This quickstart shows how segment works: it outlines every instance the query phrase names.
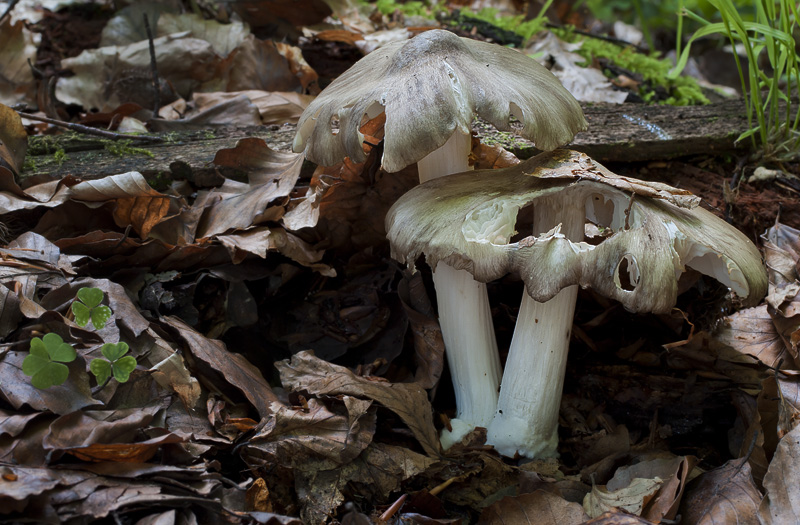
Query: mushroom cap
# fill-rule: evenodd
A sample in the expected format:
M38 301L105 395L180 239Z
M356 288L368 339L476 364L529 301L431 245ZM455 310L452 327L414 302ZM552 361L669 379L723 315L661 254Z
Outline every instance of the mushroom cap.
M440 261L471 272L478 281L488 282L509 273L520 275L530 296L540 302L548 301L565 287L578 284L621 302L629 311L666 313L674 306L678 292L678 279L688 266L729 286L747 304L756 304L767 291L767 278L760 254L754 244L738 230L699 206L697 197L666 185L617 176L582 153L563 150L542 154L510 168L454 174L421 184L402 196L388 212L386 225L394 259L411 264L423 253L432 268ZM558 228L511 243L519 209L537 203L555 210L570 208L595 224L614 231L597 245L567 239Z
M386 111L383 168L391 173L416 162L443 145L456 130L468 135L475 113L503 131L510 129L509 119L512 112L523 124L522 135L533 141L537 148L548 151L569 142L577 132L586 129L586 122L579 103L546 68L524 54L498 45L462 38L443 30L429 30L407 41L388 44L364 57L329 85L306 109L300 117L293 146L295 152L306 150L307 157L318 164L333 165L347 156L357 163L365 159L362 147L363 136L359 131L365 115L370 119ZM336 117L339 121L339 133L332 132L331 122Z

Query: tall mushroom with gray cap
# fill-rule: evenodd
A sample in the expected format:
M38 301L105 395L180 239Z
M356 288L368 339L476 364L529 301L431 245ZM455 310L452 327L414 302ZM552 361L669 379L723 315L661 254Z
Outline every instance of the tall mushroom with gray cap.
M510 168L451 175L416 187L398 200L387 215L387 228L394 258L411 264L423 252L429 265L445 263L472 273L477 280L488 282L510 272L520 276L526 287L504 373L496 414L488 429L487 442L507 456L550 457L557 455L557 422L577 286L588 287L623 304L629 311L666 313L675 305L679 278L689 267L719 280L748 304L756 304L766 292L767 278L758 250L742 233L701 207L697 197L666 185L617 176L583 154L566 150L542 154ZM511 243L519 210L531 204L533 208L533 235ZM586 221L614 232L596 245L583 242Z
M511 114L523 124L522 135L533 141L538 148L547 151L569 142L586 124L580 105L548 70L521 53L500 46L458 37L447 31L431 29L408 41L389 44L369 54L336 79L309 105L300 118L293 148L297 152L305 150L307 157L318 164L332 165L349 156L356 163L365 160L360 129L365 122L385 112L384 145L382 164L384 170L394 172L416 162L421 182L470 169L468 160L471 149L471 124L476 113L499 129L508 130ZM455 432L443 434L443 445L458 440L473 427L488 425L495 411L500 374L500 367L485 285L474 280L470 274L442 264L435 266L434 277L441 325L456 396L457 419L452 421ZM338 119L338 133L332 126Z

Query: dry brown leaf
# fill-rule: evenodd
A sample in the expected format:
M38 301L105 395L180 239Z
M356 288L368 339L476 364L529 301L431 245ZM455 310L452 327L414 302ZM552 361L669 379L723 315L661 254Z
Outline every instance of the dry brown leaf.
M316 81L316 75L309 72L306 78L302 78L302 67L294 64L291 55L291 50L298 49L287 45L289 57L284 54L284 48L271 40L259 40L251 34L222 63L215 77L204 85L203 91L226 91L230 92L252 90L287 92L298 91L306 92L308 83ZM293 68L297 68L300 75L296 74Z
M332 13L331 8L322 0L239 0L232 6L236 13L240 15L242 19L253 27L271 26L280 22L288 22L294 26L304 26L317 24Z
M438 383L444 370L445 351L441 328L425 289L421 274L417 272L406 276L398 285L398 295L408 318L413 336L416 365L415 380L422 388L429 389L434 388Z
M268 147L263 139L250 138L240 140L234 148L221 150L216 154L214 162L217 166L231 168L247 174L250 184L243 184L228 180L223 186L212 191L204 202L204 212L197 231L198 238L213 236L234 229L244 229L260 222L260 218L272 201L287 196L292 191L299 176L303 158L300 154L277 152Z
M308 407L288 407L275 402L272 407L273 412L262 429L250 439L244 451L250 462L267 465L276 464L302 471L307 470L311 465L311 470L329 470L351 462L366 449L371 442L375 431L376 418L374 409L370 410L371 402L350 397L344 397L345 413L335 413L317 399L308 399Z
M676 516L688 475L696 462L695 458L685 456L681 457L668 455L667 457L657 457L653 459L645 459L629 466L620 467L606 486L607 490L612 491L629 486L635 478L656 479L662 479L663 483L656 494L647 502L642 511L641 516L651 521L658 522L663 518L672 519Z
M590 517L597 517L614 508L619 508L637 515L641 514L644 507L665 482L660 478L656 477L651 479L647 478L634 478L624 487L612 491L600 486L594 486L591 491L584 499L583 508Z
M61 385L51 387L45 390L34 388L30 382L30 377L22 374L22 362L28 354L28 349L22 351L8 351L0 362L0 376L3 380L0 384L0 397L17 410L26 405L35 410L48 410L57 414L67 414L98 403L92 396L85 364L80 357L67 365L70 371L67 381Z
M492 145L484 144L474 138L472 150L470 154L470 160L474 161L474 169L500 169L518 164L520 161L514 154L506 150L498 144Z
M164 407L161 401L155 401L148 406L119 410L91 410L77 411L60 417L51 424L48 432L43 441L43 445L46 450L52 450L61 451L90 446L94 444L130 443L138 436L142 428L148 426L153 420L156 413Z
M731 392L732 403L736 410L739 418L735 427L728 432L729 438L729 447L731 451L735 451L737 457L747 457L756 486L761 489L761 484L769 463L766 452L764 448L765 438L762 424L755 397L738 390Z
M424 471L434 463L433 459L404 448L380 443L372 443L362 454L353 461L337 469L304 471L298 481L298 495L303 505L301 516L306 523L322 523L345 500L343 491L349 483L354 483L362 489L361 493L381 501L387 499L390 493L398 489L403 481Z
M261 417L268 417L272 412L271 404L278 399L258 369L249 362L243 355L229 352L221 341L207 338L190 327L178 318L169 316L160 319L178 331L193 356L210 366L209 374L221 374L225 381L240 390L245 397L252 403Z
M764 479L766 494L758 510L758 514L763 523L779 525L800 522L800 425L782 438Z
M169 433L162 436L135 443L94 443L86 447L80 447L64 449L64 451L84 461L101 461L143 463L147 462L155 455L163 444L181 443L187 440L174 434Z
M21 119L18 113L7 106L0 104L0 170L10 170L12 176L20 173L23 165L28 144L27 133L22 124ZM3 178L7 178L9 174L0 174Z
M432 408L425 391L415 383L392 383L381 381L373 381L356 375L347 368L320 360L308 352L299 352L289 360L276 363L284 387L293 391L306 391L315 395L346 395L370 399L379 403L399 416L412 432L428 455L438 458L440 451L438 435L433 425Z
M150 63L149 44L146 39L129 45L121 46L112 46L86 50L76 57L62 60L62 66L73 71L75 75L68 78L61 77L56 87L56 97L62 102L79 104L86 109L94 108L107 112L128 101L118 90L110 89L133 72L141 72L148 79ZM154 40L157 63L164 79L180 94L188 97L190 93L213 78L219 58L209 43L183 33L159 37Z
M765 303L756 307L742 310L724 319L720 329L716 335L717 340L729 346L738 352L755 357L768 366L776 367L787 359L786 346L776 327Z
M262 124L258 109L247 96L240 93L195 93L191 104L188 108L185 99L179 99L168 105L162 106L159 112L161 119L152 120L149 124L154 131L162 132L169 131L203 129L228 126L239 127L257 126ZM204 97L202 107L196 101L200 97Z
M175 14L165 13L158 18L156 36L165 36L170 34L188 32L191 37L203 40L210 43L214 51L221 57L225 57L234 49L240 45L249 34L249 28L240 21L231 21L227 24L223 24L214 20L207 20L198 14L190 13Z
M0 104L12 105L24 101L26 97L26 92L33 82L33 73L27 61L36 62L37 48L33 41L33 35L25 26L24 22L20 20L12 23L11 17L7 17L0 25ZM2 122L0 122L0 131L3 127Z
M540 489L534 492L514 497L506 497L488 507L482 512L478 523L488 525L575 525L584 523L589 517L584 511L580 504L567 501L556 495Z
M746 458L729 461L720 467L702 474L689 483L681 507L681 513L685 522L700 525L731 523L753 524L758 523L757 513L761 495L754 483Z
M604 513L596 518L587 521L582 525L653 525L654 522L652 522L641 517L633 515L619 509L614 509Z

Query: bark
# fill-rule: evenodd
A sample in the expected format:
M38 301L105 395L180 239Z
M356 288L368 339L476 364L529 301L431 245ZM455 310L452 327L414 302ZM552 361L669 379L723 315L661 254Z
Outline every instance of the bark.
M748 140L738 145L734 141L748 126L742 101L738 100L703 106L687 107L597 104L583 106L590 129L578 134L570 147L588 154L600 162L664 160L698 154L744 152L751 146ZM162 143L141 145L149 154L132 152L114 153L107 149L109 142L72 134L54 137L32 137L28 164L36 167L24 171L23 178L34 176L57 177L72 175L86 179L135 170L150 178L168 175L184 178L215 177L215 167L210 163L219 149L233 147L240 138L261 137L275 150L290 151L295 129L293 125L236 129L220 129L163 133L168 140ZM500 132L478 120L473 128L483 142L498 143L521 158L528 158L539 152L532 143L511 132ZM66 153L66 158L59 161L54 153L60 149Z

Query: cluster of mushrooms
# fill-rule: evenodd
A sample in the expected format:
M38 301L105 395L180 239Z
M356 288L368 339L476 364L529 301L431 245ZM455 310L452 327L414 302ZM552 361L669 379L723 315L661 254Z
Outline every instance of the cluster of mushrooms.
M487 427L487 442L503 455L541 458L557 456L558 415L578 286L590 287L634 312L668 313L675 304L679 278L690 268L719 280L747 304L757 303L766 292L767 278L758 250L742 233L697 205L699 198L666 185L617 176L582 153L557 149L587 127L580 105L547 69L518 51L460 37L444 30L429 30L408 41L389 44L367 55L327 87L308 107L300 118L293 148L318 164L331 165L349 157L356 162L365 161L360 128L369 120L386 113L382 169L392 173L416 162L421 183L398 200L385 218L393 258L411 266L422 253L433 270L439 317L456 397L457 414L440 438L445 449L477 427ZM523 125L521 134L545 152L508 169L470 171L471 125L476 114L501 130L509 130L511 114ZM526 285L504 373L501 368L485 283L509 274L517 274ZM519 210L533 208L532 234L513 243ZM584 242L587 222L608 233L599 243Z

